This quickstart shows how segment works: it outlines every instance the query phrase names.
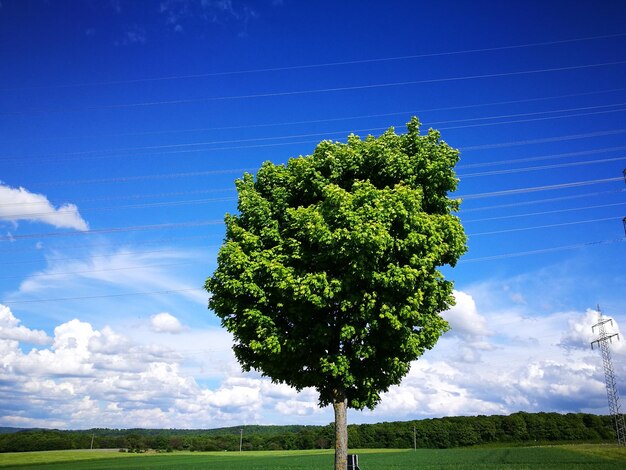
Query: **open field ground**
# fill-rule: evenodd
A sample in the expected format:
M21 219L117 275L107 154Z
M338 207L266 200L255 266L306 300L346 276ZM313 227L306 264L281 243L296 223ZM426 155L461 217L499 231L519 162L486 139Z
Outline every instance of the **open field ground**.
M315 451L245 452L240 454L234 452L147 454L130 454L101 451L61 451L0 454L0 468L37 469L60 469L64 468L81 469L97 470L114 469L138 470L149 469L171 470L180 469L216 469L233 470L238 469L299 470L332 469L333 451ZM567 445L554 447L476 448L435 450L431 449L421 449L416 452L408 450L365 450L353 451L359 454L361 470L406 469L575 469L626 469L626 449L608 445Z

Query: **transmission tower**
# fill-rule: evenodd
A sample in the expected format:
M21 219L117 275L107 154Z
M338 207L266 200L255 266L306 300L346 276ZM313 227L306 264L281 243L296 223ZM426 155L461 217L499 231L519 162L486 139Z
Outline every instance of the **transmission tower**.
M597 339L591 343L592 350L595 344L597 344L601 352L604 367L605 379L610 415L612 416L618 444L621 445L626 445L626 425L621 410L620 400L609 346L615 337L618 341L620 336L616 333L611 334L606 331L606 323L614 324L611 318L603 318L598 306L599 320L592 328L593 333L597 327L599 335Z

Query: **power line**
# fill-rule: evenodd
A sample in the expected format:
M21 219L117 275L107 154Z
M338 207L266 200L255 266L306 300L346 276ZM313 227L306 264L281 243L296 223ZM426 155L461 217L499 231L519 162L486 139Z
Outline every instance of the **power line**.
M217 198L201 199L181 201L171 201L146 204L107 206L101 207L89 207L80 209L81 212L100 212L124 209L144 209L148 208L203 204L218 202L236 201L237 197L229 197L227 198ZM34 213L2 213L0 210L0 220L8 220L25 219L50 215L69 214L74 214L76 209L59 209L54 211Z
M536 139L531 139L520 141L514 141L492 144L484 144L464 147L460 147L459 150L467 152L468 151L483 150L487 149L500 148L514 146L529 145L546 143L559 142L569 140L574 140L588 138L622 134L626 132L625 128L611 130L583 133Z
M532 112L508 114L492 116L460 119L439 121L433 121L430 125L449 124L468 122L493 119L502 119L516 117L520 117L533 116L545 114L553 114L574 111L584 111L609 108L626 105L626 103L613 103L615 104L601 105L587 106L570 108L566 108L554 110L548 110Z
M527 201L520 201L512 203L494 205L475 208L462 208L460 212L462 214L481 211L546 203L567 200L593 197L626 192L626 189L621 189L588 193ZM203 239L214 237L212 235L195 235L191 236L184 236L160 238L154 240L134 241L132 245L146 245L162 243L178 240ZM107 247L118 246L127 246L108 243L54 246L56 249L75 248L91 248L101 246ZM5 252L28 251L39 250L36 247L20 248L13 247L8 250L0 250L0 253ZM171 250L158 250L143 252L128 252L128 254L137 254L170 251ZM4 264L27 263L39 263L39 259L34 261L27 261L3 263ZM70 259L81 259L83 258L47 258L51 261ZM220 245L209 245L205 248L219 248ZM101 255L107 257L111 255Z
M622 192L626 192L626 189L617 189L617 190L588 193L552 198L546 198L537 200L525 201L520 201L512 203L494 205L468 209L464 208L461 209L461 214L472 212L487 210L506 208L552 202L575 199L582 198L587 198L602 195L613 194Z
M221 225L225 222L221 220L206 220L204 221L198 221L175 223L171 223L148 225L143 225L124 227L119 227L99 229L93 229L81 231L69 232L55 232L0 236L0 241L11 241L19 239L25 239L70 236L89 235L107 233L113 233L131 231L138 231L159 230L186 227L195 227L211 225Z
M144 209L158 207L176 206L202 204L217 202L236 201L236 197L220 198L199 199L184 201L178 201L158 202L150 204L137 204L81 208L81 212L101 212L124 209ZM592 161L568 163L557 165L549 165L526 168L521 168L469 174L465 175L458 175L464 178L480 176L488 176L529 171L534 171L564 167L624 160L624 157ZM60 209L48 212L33 212L0 214L0 220L7 220L26 219L34 217L40 217L50 215L73 214L77 211L73 208L71 209ZM71 183L80 183L83 181L74 181ZM95 181L87 181L92 184ZM62 184L62 181L57 184Z
M138 231L168 229L172 228L201 226L212 225L219 225L223 224L223 220L206 220L204 221L198 221L149 225L143 225L124 227L97 229L92 229L83 231L69 232L54 232L34 234L0 236L0 241L4 240L7 241L21 239L30 239L40 237L54 237L84 235L130 231ZM623 177L615 177L611 178L590 180L533 187L522 188L456 196L462 199L475 199L491 197L504 196L534 192L576 187L588 185L599 184L616 181L621 181Z
M487 261L538 254L542 254L552 252L584 248L585 247L625 242L626 238L622 237L622 238L613 239L569 245L560 246L549 248L524 251L507 253L498 255L487 256L475 258L462 258L458 263L466 263Z
M144 295L156 295L177 293L195 291L201 291L205 289L202 287L198 288L191 288L168 290L145 292L139 292L115 294L97 295L92 296L70 297L58 298L36 299L27 300L7 301L1 302L5 305L33 303L61 301L80 300L85 300L120 297Z
M392 82L364 85L359 85L290 91L248 94L244 95L235 95L169 100L150 101L130 103L123 103L77 108L63 108L31 109L24 111L1 111L0 115L14 115L35 114L59 112L70 112L118 109L138 108L169 105L180 105L216 101L225 101L303 95L374 89L424 84L506 77L511 76L519 76L605 67L626 64L626 61L614 61L610 62L538 69L508 72L429 79L413 80L398 82Z
M528 201L519 201L519 202L473 208L468 209L464 208L460 211L463 213L502 208L512 207L573 199L626 192L626 189L616 189L618 190L604 191L566 196ZM117 209L138 208L148 208L166 206L171 206L210 202L220 202L237 200L237 197L226 197L222 198L212 198L196 200L174 201L169 201L153 203L132 205L123 205L103 207L89 207L80 209L87 211L105 211ZM105 201L134 198L138 195L129 195L109 198L100 198L81 200L74 200L73 202ZM0 204L0 207L12 206L35 205L49 204L49 202L38 202L34 203L10 203ZM140 195L140 197L159 197L172 195L172 193L155 193L156 194ZM171 240L178 237L169 237L161 240ZM51 213L37 214L38 215L47 215ZM234 189L228 189L228 191L234 191ZM25 215L36 215L34 214L22 214Z
M432 108L385 113L308 120L292 121L273 123L254 123L242 125L209 127L185 129L176 129L156 131L113 133L102 134L98 135L68 136L38 139L38 141L109 137L128 136L159 135L179 133L232 130L273 127L332 122L404 115L414 115L429 112L445 111L514 104L517 104L566 98L586 96L610 93L626 90L626 87L617 88L595 91L557 95L522 99L491 102ZM558 111L545 111L548 112L560 112Z
M625 242L626 238L622 238L583 243L572 245L561 246L543 249L515 252L477 258L460 259L459 263L467 263L484 261L546 253L550 252L582 248L584 247ZM150 295L167 294L192 291L201 291L205 288L188 288L172 290L145 292L140 292L91 296L73 297L55 298L7 301L1 302L6 305L30 303L76 300L85 300L118 297L142 295Z
M88 202L111 201L118 200L141 199L175 196L183 196L195 194L203 194L225 192L231 192L235 191L235 187L231 188L212 189L204 190L183 191L175 192L169 192L145 194L136 194L116 196L109 196L97 198L77 199L72 201L75 203L80 202ZM0 204L0 207L15 206L48 205L50 201L46 201L42 202L30 202L4 203ZM216 200L221 199L230 199L228 196L223 198L211 198Z
M147 204L125 205L98 207L93 207L81 208L81 212L98 212L125 209L140 209L160 207L176 206L196 204L204 204L208 203L234 201L238 199L235 197L229 197L227 198L215 198L180 201L171 201ZM20 218L40 217L40 216L64 214L72 214L76 211L72 210L59 209L51 212L11 214L13 213L5 214L0 213L0 219L13 220Z
M49 155L25 157L10 157L3 159L0 158L0 161L16 160L16 164L26 164L34 161L43 163L50 162L56 164L62 161L74 161L78 160L82 161L114 158L124 158L128 157L137 158L149 156L173 155L232 150L238 150L253 149L308 144L318 144L320 140L307 140L305 141L300 141L282 142L266 144L244 145L221 147L165 151L142 154L127 153L103 155L95 155L83 154L80 152L75 153L68 157L62 158L58 158L54 155ZM55 160L47 160L46 157L53 157Z
M50 186L104 183L122 183L146 180L170 179L200 177L213 175L217 172L209 171L200 171L196 172L172 173L130 176L123 176L110 178L94 179L52 181L36 183L40 186ZM606 163L610 162L626 160L626 156L612 158L547 165L470 173L456 175L461 178L470 178L526 172L537 171L559 168ZM116 206L116 208L142 208L199 203L222 202L237 199L232 197L211 198L188 201L178 201L136 205ZM257 171L258 167L229 170L220 170L218 174L240 174ZM43 215L63 213L73 213L74 209L63 210L61 209L53 212L22 214L20 215ZM0 218L17 217L21 214L0 215ZM44 205L49 202L42 202L38 204ZM95 210L107 210L100 208L94 209ZM2 203L0 207L8 205Z
M49 186L59 185L82 184L120 183L164 179L188 178L214 175L231 174L242 174L245 172L251 172L259 169L255 167L253 168L242 168L218 170L199 171L178 173L151 174L147 175L123 176L107 178L72 180L50 181L37 183L38 185Z
M136 251L116 253L112 254L94 255L89 256L90 259L95 258L111 258L111 256L117 256L138 255L158 253L171 253L173 249L162 249L160 250ZM36 263L40 263L42 260L22 260L16 261L3 262L3 265L28 264ZM86 259L83 257L59 257L55 258L49 258L45 259L49 262L52 261L83 260ZM80 247L80 245L76 246L73 247Z
M575 156L589 155L614 151L622 151L626 150L626 146L618 146L614 147L607 147L589 150L545 155L533 157L528 157L513 159L467 164L461 164L454 167L457 169L462 169L504 165L537 161L552 159L557 159Z
M588 133L582 133L538 139L531 139L523 141L513 141L491 144L486 144L457 148L463 152L487 149L539 144L543 143L592 138L610 135L618 135L626 132L626 129L616 129L605 131L599 131ZM230 150L240 150L254 148L261 148L291 145L310 144L318 144L320 140L310 140L306 141L298 141L278 143L209 148L178 150L170 150L163 152L152 152L149 154L143 154L133 155L136 157L163 155L169 155ZM26 160L44 162L44 157L56 157L53 155L49 155L38 157L7 157L1 160L8 160L19 159L25 164ZM83 161L87 159L86 154L79 152L72 155L78 155L71 158L64 158L66 159L55 158L54 163L61 161L70 161L79 160ZM90 156L89 159L119 158L134 156L131 154L120 154L118 155L110 155ZM375 128L365 129L357 131L387 130L388 126L384 128ZM344 134L349 131L335 132ZM333 133L324 133L324 135L329 135Z
M214 198L179 201L170 201L146 204L126 205L81 208L80 212L98 212L125 209L143 209L147 208L203 204L217 202L235 201L238 197L227 197L223 198ZM464 178L479 177L524 172L593 164L624 160L623 156L618 158L606 159L593 161L589 161L531 167L467 174L461 174L457 176ZM70 209L59 209L54 211L42 212L18 213L0 213L0 219L10 220L25 219L50 215L69 214L75 214L76 208ZM68 184L93 183L97 180L68 180L56 182L59 185ZM180 174L167 174L165 175L149 175L155 177L161 176L165 178L174 178ZM107 180L100 180L101 182L108 181L118 181L118 177ZM192 176L196 174L186 173L181 175L185 177ZM199 177L205 172L198 172ZM39 204L50 204L48 202Z
M140 255L158 253L177 253L176 249L169 248L165 249L141 251L124 251L111 254L111 253L99 255L88 255L89 259L98 258L110 258L113 256L119 256L121 257L133 255ZM202 235L195 235L197 236L173 237L157 240L139 241L133 242L133 245L147 245L159 243L165 241L189 239L208 238L212 236ZM86 245L65 245L60 248L91 248L95 246L105 246L110 248L117 245L106 243L104 244ZM46 262L52 262L72 260L83 260L86 258L84 257L47 257ZM15 261L3 262L3 265L26 264L40 263L42 260L21 260L19 261ZM207 245L202 248L218 248L222 245Z
M522 141L513 141L491 144L484 144L457 148L461 151L470 151L517 146L530 145L554 142L600 137L611 135L616 135L626 133L626 128L603 131L599 131L587 133L581 133L538 139L530 139ZM267 144L237 146L195 149L180 150L161 152L152 152L150 155L187 154L192 153L229 150L238 150L254 148L262 148L301 144L318 144L320 140L310 140L306 141L298 141ZM373 128L364 130L387 130L388 126L384 128ZM110 158L110 156L96 157L97 158ZM121 157L129 155L121 155ZM327 135L331 133L324 133Z
M580 207L570 208L555 210L512 215L475 219L464 220L463 222L466 223L494 220L499 220L532 216L543 215L567 212L600 208L612 207L617 206L626 205L626 203L619 202L621 203L615 203L599 205ZM105 208L91 209L94 210L113 210L117 207L107 207ZM44 213L40 214L24 214L27 215L34 216L49 215L55 213ZM24 215L12 215L9 217L20 217Z
M529 213L500 216L483 218L475 219L471 219L463 220L463 223L470 223L488 221L527 217L540 215L544 215L568 212L601 208L612 207L617 206L626 205L626 202L621 202L619 203L615 203L599 205L580 207L562 209Z
M317 137L336 134L348 135L349 133L387 130L389 126L381 127L358 129L335 131L331 131L303 134L295 134L282 136L239 139L185 143L168 144L138 147L131 147L112 149L92 151L70 152L72 153L25 157L5 157L1 160L8 160L20 158L37 159L44 157L87 156L96 153L123 152L134 152L178 148L193 147L233 143L241 143L262 141L291 139L305 137ZM113 155L100 155L96 158L105 158ZM211 149L200 149L195 151L213 150Z
M626 157L616 157L618 158L613 158L594 160L583 161L539 166L489 171L463 174L458 174L457 176L464 178L480 177L487 176L499 175L543 170L576 166L596 164L618 161L626 160Z
M210 225L221 225L225 222L221 220L207 220L203 221L197 221L149 225L144 225L87 230L83 231L67 232L55 232L0 236L0 241L11 241L21 239L26 239L69 236L86 235L132 231L137 231L158 230L185 227L194 227ZM622 180L622 177L582 181L577 182L543 186L522 188L469 195L459 196L460 198L469 199L473 199L500 196L567 188ZM476 235L483 235L488 233L473 234ZM601 220L609 220L607 219L596 219L596 221ZM543 227L531 227L534 228L545 228Z
M626 146L600 148L586 151L572 152L514 159L502 160L470 164L462 164L455 167L459 169L503 165L507 164L563 158L573 156L579 156L616 151L621 151L626 150ZM235 190L234 188L222 188L217 189L171 192L144 194L138 194L81 199L73 200L73 203L86 202L93 202L117 200L139 199L176 196L222 192L231 192ZM0 203L0 207L19 206L48 205L49 201L37 202ZM235 198L225 197L199 200L209 202L217 202L220 200L230 200ZM161 205L169 205L170 202L139 205L135 207L149 207ZM82 181L95 181L93 180L64 180L64 183L74 183ZM161 175L152 175L155 177L169 177L177 173L170 173ZM467 177L471 175L461 173L459 176ZM116 206L123 208L129 208L134 206ZM142 178L142 176L138 176L135 178ZM181 204L187 203L184 200Z
M582 248L589 246L626 242L625 238L614 239L555 247L543 249L508 253L504 254L477 258L462 259L458 262L467 263L492 260L546 253L550 252ZM142 295L168 294L198 290L204 290L204 288L187 288L173 290L144 292L140 292L116 294L112 294L93 296L70 297L58 298L36 299L16 301L4 301L3 304L7 305L16 304L46 302L77 300L85 300L118 297Z
M500 125L505 125L522 123L535 122L549 120L562 119L575 117L605 114L625 111L626 108L621 108L619 109L591 112L569 114L560 116L552 116L533 118L521 119L488 123L478 123L467 125L456 126L438 127L439 130L449 130L473 128Z
M34 87L20 87L7 89L3 91L38 89L65 88L111 85L173 80L206 78L210 77L258 73L284 71L328 67L386 62L453 55L488 52L553 45L612 38L623 37L626 33L613 34L578 38L562 40L520 44L520 45L499 46L488 48L468 49L464 50L385 57L381 58L361 59L334 62L263 68L234 71L223 71L171 76L149 77L133 79L54 85L49 85Z
M26 164L25 160L37 160L48 157L69 156L91 156L91 158L104 158L117 156L117 152L135 152L177 148L196 147L232 143L241 143L292 139L304 137L321 137L336 134L346 135L356 133L387 130L390 126L359 129L353 129L302 134L295 134L282 136L264 137L183 143L137 147L131 147L92 151L84 151L61 154L21 157L12 156L0 158L0 160L12 160L19 159ZM560 116L553 116L509 121L477 123L466 126L460 126L440 127L440 130L447 130L474 127L484 127L496 125L501 125L576 117L626 111L626 107L617 109L593 112L571 114ZM443 121L430 122L429 127L445 123L474 122L480 120L490 120L511 117L544 114L551 114L578 109L604 108L617 106L625 103L620 104L558 110L483 117ZM217 173L229 171L227 170L213 170ZM106 155L92 155L104 153ZM394 127L400 127L405 124L402 124Z
M521 194L533 192L544 191L584 186L623 180L622 176L604 179L590 180L575 182L541 186L514 189L497 191L455 196L463 200L474 199Z
M186 262L184 263L177 263L159 264L147 265L131 266L115 268L94 269L78 271L46 273L37 273L24 276L12 276L0 278L0 281L4 280L28 278L39 277L48 277L69 275L82 274L88 274L106 272L130 270L143 269L162 267L182 266L185 265L195 264L195 262Z
M138 147L130 147L91 151L84 151L61 154L47 155L51 157L85 155L116 152L135 152L147 150L157 150L164 149L214 145L236 143L245 143L270 140L292 139L306 137L317 137L335 134L347 135L351 133L362 132L387 130L390 126L381 127L354 129L348 129L337 131L328 131L312 133L283 135L277 136L266 136L242 139L233 139L169 144ZM474 118L430 122L430 126L446 123L453 123L474 122L478 120L488 120L543 114L551 114L575 110L592 109L620 106L626 103L615 104L589 107L569 108L529 113L522 113ZM18 158L39 158L47 156L18 157L2 157L7 160ZM481 126L495 125L499 123L484 123ZM553 118L570 117L575 117L579 114L571 116L559 116ZM404 125L403 123L395 127L400 127ZM625 109L619 109L620 112Z
M213 237L216 235L189 235L185 236L179 236L156 238L158 239L132 241L132 245L147 245L156 244L174 241L204 239ZM78 248L87 249L102 247L112 248L117 247L128 247L129 243L118 243L102 242L100 243L90 243L53 245L54 249L57 250ZM9 249L0 250L0 253L9 253L13 254L17 252L41 251L45 248L42 244L41 248L36 246L24 247L12 247ZM204 248L210 248L219 247L219 245L208 245ZM54 260L58 258L45 258L49 260ZM24 261L28 263L32 261Z
M590 223L604 221L615 220L619 220L619 217L609 217L605 218L601 218L579 221L551 224L542 225L538 226L524 227L517 228L483 232L473 233L468 234L469 237L475 236L492 235L496 234L509 233L521 231L533 230L537 229L550 228L574 225Z

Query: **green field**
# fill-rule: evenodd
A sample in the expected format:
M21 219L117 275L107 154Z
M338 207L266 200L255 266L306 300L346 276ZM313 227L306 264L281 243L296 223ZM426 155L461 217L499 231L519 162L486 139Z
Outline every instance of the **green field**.
M130 454L101 451L51 451L41 452L0 454L0 468L37 469L87 469L91 470L120 469L136 470L155 469L167 470L188 469L216 469L233 470L237 469L296 470L332 469L334 456L331 451L228 452L194 453L179 452L168 454ZM445 449L441 450L421 449L415 452L407 450L357 450L361 470L409 469L589 469L626 469L626 448L607 445L567 445L563 446Z

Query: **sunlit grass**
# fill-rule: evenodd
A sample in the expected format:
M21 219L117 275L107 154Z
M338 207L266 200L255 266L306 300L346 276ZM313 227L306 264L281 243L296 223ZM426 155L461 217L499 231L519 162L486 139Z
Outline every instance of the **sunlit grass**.
M354 450L350 452L359 454L360 466L364 470L415 469L425 470L446 469L478 469L491 470L512 469L583 470L626 469L626 449L618 446L590 445L572 445L520 447L438 449L399 450L377 449ZM0 454L0 468L39 469L57 469L70 468L80 470L102 470L117 469L134 470L157 469L161 470L194 469L236 470L241 469L270 470L321 470L332 468L333 450L310 450L302 451L212 452L187 452L131 454L108 451L59 451Z
M59 450L57 451L14 452L8 453L0 453L0 467L5 467L15 465L40 464L44 463L69 462L117 458L124 458L136 456L138 454L131 454L119 452L112 450Z
M626 469L626 446L622 446L606 444L579 444L575 445L563 445L557 447L592 456L619 461L624 463Z

